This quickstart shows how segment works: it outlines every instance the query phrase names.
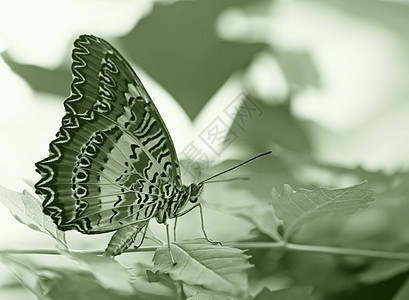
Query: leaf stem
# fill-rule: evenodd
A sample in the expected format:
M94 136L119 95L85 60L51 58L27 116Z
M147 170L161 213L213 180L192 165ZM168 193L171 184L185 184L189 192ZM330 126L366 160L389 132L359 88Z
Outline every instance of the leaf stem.
M17 249L0 249L0 255L5 254L29 254L50 255L61 255L61 251L60 251L56 249L27 249L23 250ZM125 251L129 253L134 252L143 252L154 251L159 247L157 246L148 246L146 247L141 247L137 249L129 249ZM70 252L75 253L102 255L105 251L103 250L69 250Z
M357 256L370 258L390 260L409 261L409 252L399 252L379 250L362 249L338 247L324 246L309 245L288 243L280 242L281 243L273 242L265 242L247 243L243 242L241 243L236 243L235 246L239 248L246 249L272 249L280 251L289 252L293 252L312 253L333 255L344 256Z
M309 245L278 242L240 242L236 243L225 243L224 245L233 246L242 249L269 249L277 251L288 252L311 253L344 256L355 256L378 259L392 260L396 260L409 262L409 252L398 252L378 250L347 248L324 246ZM51 255L61 255L60 251L56 249L28 249L24 250L14 249L0 249L0 255L5 254L28 254ZM125 251L126 253L155 251L159 246L148 246L146 247L140 247L136 249L129 249ZM100 255L105 252L102 250L69 250L74 253L86 253Z

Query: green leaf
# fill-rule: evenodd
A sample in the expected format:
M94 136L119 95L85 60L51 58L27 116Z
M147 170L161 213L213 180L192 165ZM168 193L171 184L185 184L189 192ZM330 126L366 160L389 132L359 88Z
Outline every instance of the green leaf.
M180 290L181 284L180 282L174 281L168 276L164 274L163 275L163 280L158 278L163 274L155 274L151 270L154 265L150 262L148 263L144 261L136 263L131 267L127 267L126 269L130 274L130 281L135 291L135 294L144 299L155 300L174 300L185 299L183 294L179 295L176 293ZM165 284L166 278L167 276L167 281Z
M133 61L164 87L180 104L191 119L195 118L207 102L221 87L232 74L247 67L251 62L254 55L264 49L265 43L246 43L222 40L215 29L215 25L221 13L230 7L246 3L255 2L248 0L220 0L218 1L179 1L171 5L158 4L154 6L152 12L138 23L132 31L119 39L126 50L126 58ZM166 51L162 50L166 44Z
M56 68L52 69L52 70L32 65L25 64L21 64L17 62L12 60L12 58L8 58L6 62L13 72L17 74L25 80L34 90L49 94L53 94L58 95L62 97L66 97L69 93L69 83L72 79L72 75L68 68L65 64Z
M198 286L192 286L184 284L183 287L188 300L236 300L247 299L245 298L238 298L221 292L217 292L205 289Z
M383 260L374 261L359 274L359 281L366 284L374 284L380 282L385 281L398 275L407 272L409 269L409 262L401 262L403 261L398 262Z
M248 100L246 99L238 109L241 114L237 114L228 135L235 135L239 137L234 142L234 144L242 147L251 153L261 153L269 149L274 145L278 146L289 151L295 151L298 155L302 153L305 155L311 151L311 143L309 140L307 128L301 124L294 116L292 111L288 103L272 106L251 95ZM295 176L288 172L288 166L283 164L280 158L272 155L251 163L240 169L242 171L249 170L265 170L265 176L269 177L274 176L277 182L289 182L285 177L293 178L296 180ZM255 108L262 113L258 114L252 113L251 108ZM285 128L285 130L273 130L270 128ZM272 165L272 167L268 168L268 165Z
M148 270L146 271L147 277L149 282L157 282L171 289L172 298L170 299L185 300L186 298L184 292L182 283L173 280L166 274L160 274L157 270L154 274L152 271Z
M174 289L162 283L158 282L149 282L146 277L132 278L132 284L136 291L138 295L145 299L156 300L173 300L186 299L184 298L178 298L178 296Z
M299 89L311 86L319 88L320 86L320 81L319 74L313 62L309 53L305 52L289 52L280 51L278 48L275 52L277 61L280 65L287 80L291 87L295 87Z
M248 256L243 253L243 251L235 248L208 244L204 239L194 240L171 244L171 251L177 265L172 264L167 247L165 246L158 248L153 258L154 265L157 270L168 274L174 280L178 280L190 285L198 285L210 290L228 293L232 295L239 296L247 294L248 286L246 270L252 266L248 261Z
M39 299L46 300L102 300L108 300L112 299L121 300L135 300L150 299L140 297L140 295L135 293L125 293L120 291L107 288L90 272L86 270L79 271L74 269L61 268L56 266L51 268L40 265L35 261L25 259L24 262L5 255L0 255L0 261L6 265L14 273L21 283ZM113 277L117 275L114 271Z
M212 204L214 203L205 205L219 211L223 211L227 213L244 219L252 224L261 232L269 236L277 241L283 240L282 239L277 230L281 223L281 219L280 221L275 214L274 209L270 206L261 204L259 205L250 204L246 205L226 206L222 204ZM255 199L253 197L250 201Z
M127 295L114 290L108 289L101 285L99 281L96 279L92 273L85 271L81 271L66 269L46 269L41 271L44 284L47 288L47 299L64 300L109 300L113 299L118 300L144 300L138 294Z
M326 5L330 4L352 15L362 21L375 24L382 28L388 29L395 34L397 34L405 40L409 31L409 22L408 18L409 12L409 6L406 1L387 1L355 0L332 0L330 1L321 1Z
M41 202L35 197L25 190L21 193L10 190L0 185L0 200L10 211L15 218L20 222L35 230L48 234L56 240L62 247L67 248L65 237L65 233L57 228L50 217L44 214L43 215Z
M312 291L312 287L308 286L296 286L298 287L294 287L272 291L267 288L265 288L253 299L256 300L268 300L272 299L287 300L302 300L313 299L311 296Z
M405 300L409 299L409 277L400 288L396 294L394 296L392 300Z
M259 230L265 234L273 238L274 240L279 241L282 239L277 230L280 225L281 221L276 217L273 207L263 206L253 206L247 207L242 207L232 210L232 213L236 215L245 219L253 224Z
M105 287L122 291L128 293L134 292L134 289L130 282L130 278L131 274L121 265L116 261L110 258L103 256L98 256L94 254L84 253L75 253L67 251L61 251L61 253L68 257L78 262L82 266L94 274L95 276L103 285Z
M23 286L30 291L37 297L40 299L48 299L44 297L44 290L41 284L41 278L32 267L27 264L21 262L21 260L17 260L9 256L0 254L0 262L7 266L16 277Z
M175 281L165 274L154 273L150 270L153 268L153 265L142 262L138 262L130 269L128 269L132 275L131 282L136 291L138 295L145 299L154 300L182 300L186 299L183 288L182 283L178 281Z
M368 207L370 201L374 200L373 195L373 191L367 188L367 181L355 186L341 189L334 189L318 188L312 191L304 189L300 189L295 192L289 185L285 185L283 194L281 196L274 188L272 192L272 204L278 215L284 222L285 229L284 236L286 240L302 225L310 221L322 216L328 215L328 213L340 213L351 214L362 208Z

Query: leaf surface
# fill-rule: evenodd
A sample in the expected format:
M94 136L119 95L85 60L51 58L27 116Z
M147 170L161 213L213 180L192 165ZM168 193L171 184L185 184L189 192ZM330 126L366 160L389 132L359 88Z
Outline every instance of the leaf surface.
M67 269L62 269L54 268L49 270L46 269L41 271L44 286L47 286L47 293L45 294L49 297L44 299L67 300L81 300L85 299L90 300L108 300L112 299L119 300L140 300L144 299L135 294L129 295L105 287L96 279L92 273L86 271L82 271Z
M359 281L365 284L374 284L385 281L408 271L409 269L409 262L405 262L399 261L399 262L384 260L378 260L374 261L361 272L359 274Z
M175 288L178 283L175 280L173 288L160 282L149 282L145 275L144 277L132 278L132 284L135 289L137 294L141 296L142 298L152 300L182 300L186 299L183 294L183 293L178 295Z
M242 218L246 220L252 224L260 231L277 241L282 239L278 232L278 228L281 222L275 214L274 210L271 206L263 205L248 205L250 206L232 207L229 212L229 213Z
M155 268L163 273L167 273L174 280L178 280L190 285L198 285L210 290L227 293L235 296L247 294L248 284L246 270L252 266L248 261L248 256L244 254L242 250L230 247L221 246L208 244L205 240L199 239L172 244L171 251L177 265L173 265L170 258L167 246L158 248L153 258Z
M405 300L409 298L409 279L407 279L399 289L397 293L395 294L393 299L391 300Z
M183 286L181 282L172 280L167 274L162 274L158 271L154 273L152 271L148 270L146 272L149 283L159 283L162 285L167 287L170 291L168 292L169 298L174 299L181 300L185 300L186 298L185 294L184 293Z
M272 291L267 288L265 288L253 299L256 300L268 300L272 299L287 300L304 300L313 299L311 295L312 291L312 287L308 286L298 286L294 287L288 288Z
M289 185L285 185L283 194L281 196L274 188L272 192L272 204L276 211L278 216L283 220L285 228L284 238L287 239L301 226L306 223L319 217L327 215L330 213L338 213L351 214L362 208L368 207L369 203L374 200L373 195L373 191L367 188L367 182L362 183L348 188L335 189L318 188L312 191L311 190L301 189L294 191Z
M222 292L218 292L205 289L199 286L192 286L184 284L183 287L188 300L240 300L244 298L238 298Z
M40 299L49 299L44 297L44 291L40 283L41 282L41 278L31 266L20 261L10 256L0 254L0 260L3 264L9 268L9 269L15 276L22 285Z
M57 228L50 217L44 214L42 210L42 204L38 199L25 190L21 193L10 190L0 185L0 200L10 211L13 216L20 222L35 230L48 234L58 242L63 248L67 248L65 237L65 233Z
M98 256L94 254L84 253L77 253L65 251L61 251L64 255L78 262L82 266L94 274L94 275L101 283L105 287L118 290L129 293L132 293L134 290L130 282L130 278L131 274L121 265L115 260L111 258L103 256Z

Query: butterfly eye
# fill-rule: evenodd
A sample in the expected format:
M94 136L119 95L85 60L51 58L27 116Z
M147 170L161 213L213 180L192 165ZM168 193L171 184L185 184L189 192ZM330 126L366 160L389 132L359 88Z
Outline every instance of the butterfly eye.
M196 203L203 187L203 185L191 184L189 187L190 197L189 201L192 203Z
M199 190L197 185L195 184L191 184L190 187L190 193L191 197L197 196Z

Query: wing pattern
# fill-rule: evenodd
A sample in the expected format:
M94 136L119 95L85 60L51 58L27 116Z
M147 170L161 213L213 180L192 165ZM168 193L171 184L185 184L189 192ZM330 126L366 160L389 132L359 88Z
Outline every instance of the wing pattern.
M155 106L135 73L119 52L104 40L90 35L82 35L74 42L72 71L74 76L71 88L71 95L64 103L66 112L55 140L51 142L48 157L35 165L42 178L35 186L37 193L45 198L43 205L44 212L51 216L61 230L75 229L88 234L112 231L133 223L149 220L162 208L164 199L174 196L181 187L180 172L177 156L169 133Z

